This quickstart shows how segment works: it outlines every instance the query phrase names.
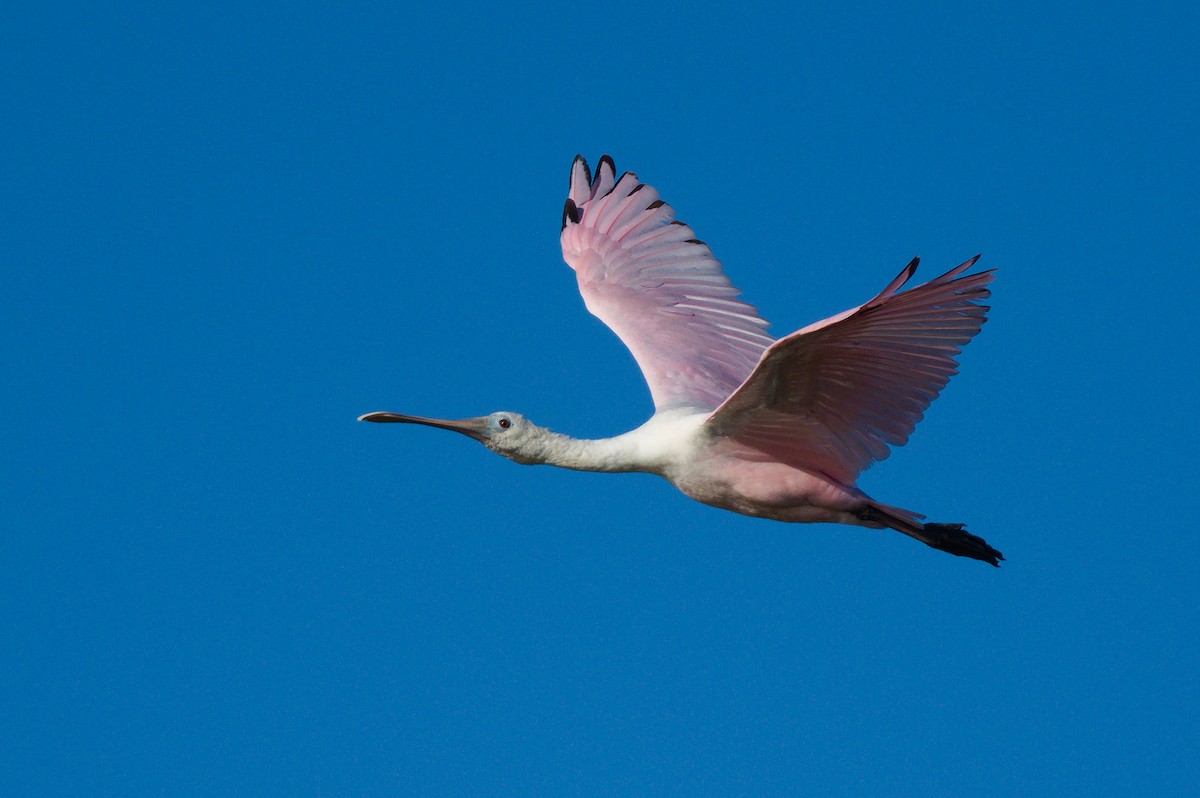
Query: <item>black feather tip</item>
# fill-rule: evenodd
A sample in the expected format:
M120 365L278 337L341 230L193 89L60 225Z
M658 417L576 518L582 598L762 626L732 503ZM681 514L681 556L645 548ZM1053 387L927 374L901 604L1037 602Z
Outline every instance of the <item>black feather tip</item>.
M573 177L575 164L580 164L583 168L587 184L590 186L592 182L592 173L586 160L580 153L575 156L572 166L571 175Z
M565 201L562 220L562 229L564 229L568 223L578 223L581 219L581 214L574 201L569 198Z
M598 177L605 164L607 164L611 173L615 176L615 164L611 156L604 154L599 160L597 168L596 175Z

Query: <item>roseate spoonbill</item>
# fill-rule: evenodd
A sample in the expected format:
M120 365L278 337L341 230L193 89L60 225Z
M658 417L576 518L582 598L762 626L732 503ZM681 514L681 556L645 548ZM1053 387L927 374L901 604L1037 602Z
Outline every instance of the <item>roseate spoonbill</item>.
M365 413L359 420L421 424L463 433L512 461L592 471L659 474L696 501L748 515L788 522L829 522L897 530L937 549L997 565L1002 554L957 523L924 523L919 513L875 501L854 485L859 473L906 441L926 409L956 371L956 355L984 324L993 270L966 274L978 256L924 284L900 292L918 266L915 258L875 298L775 341L765 331L768 325L738 294L711 251L652 189L628 171L618 179L612 158L601 157L594 177L581 155L574 159L562 218L561 241L565 261L575 271L586 306L624 341L642 370L656 407L651 418L635 430L607 439L580 441L537 426L518 413L502 412L461 420L444 420L386 412Z

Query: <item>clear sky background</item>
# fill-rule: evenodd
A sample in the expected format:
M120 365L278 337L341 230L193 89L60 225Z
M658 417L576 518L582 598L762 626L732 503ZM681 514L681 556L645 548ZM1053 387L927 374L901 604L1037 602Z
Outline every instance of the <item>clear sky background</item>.
M1195 300L1200 236L1198 14L1191 4L786 4L699 9L692 4L278 4L155 4L101 12L94 3L4 11L0 20L0 365L0 509L0 793L7 795L360 795L1179 794L1195 789L1200 722ZM381 409L458 418L507 408L574 436L612 435L642 423L652 406L631 355L583 306L557 243L569 165L576 152L639 172L694 227L779 335L866 300L916 254L927 279L981 251L981 267L999 266L990 320L910 443L861 479L868 493L944 521L964 521L1009 557L1001 569L936 552L893 532L759 521L697 505L654 476L589 474L516 466L449 432L355 423L358 413Z

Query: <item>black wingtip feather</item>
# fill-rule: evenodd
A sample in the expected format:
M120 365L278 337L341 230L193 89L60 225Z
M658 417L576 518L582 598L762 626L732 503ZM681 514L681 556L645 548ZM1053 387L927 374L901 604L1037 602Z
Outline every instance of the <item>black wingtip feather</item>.
M565 201L562 220L562 229L564 229L568 223L577 223L581 220L581 215L574 201L569 198Z
M586 159L581 154L577 154L573 160L571 172L573 176L575 164L582 164L588 185L590 186L592 182L592 173Z
M606 162L612 174L616 175L615 164L611 156L604 154L599 160L596 173L598 176Z

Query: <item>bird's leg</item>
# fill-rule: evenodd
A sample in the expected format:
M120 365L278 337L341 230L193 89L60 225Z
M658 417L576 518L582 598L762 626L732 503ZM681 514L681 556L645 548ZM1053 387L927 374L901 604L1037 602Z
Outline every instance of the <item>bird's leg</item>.
M880 524L901 532L920 541L933 548L959 556L970 557L999 567L999 561L1004 559L1002 553L992 547L982 538L965 531L964 524L948 523L919 523L896 516L879 507L869 505L855 512L856 517L868 524Z

